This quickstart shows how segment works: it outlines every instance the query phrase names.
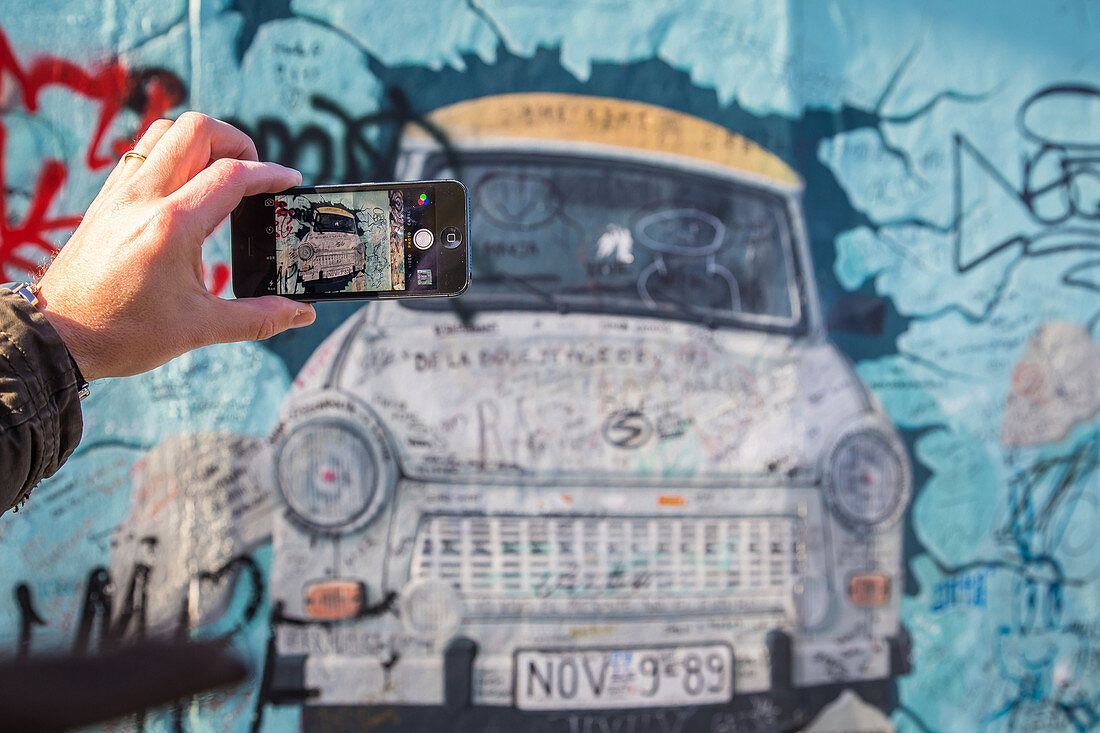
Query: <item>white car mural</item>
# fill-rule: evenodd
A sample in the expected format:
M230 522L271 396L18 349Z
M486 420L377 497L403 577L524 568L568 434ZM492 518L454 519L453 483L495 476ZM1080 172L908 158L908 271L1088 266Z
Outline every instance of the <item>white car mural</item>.
M305 700L307 721L323 719L323 711L378 706L496 709L527 719L565 711L727 710L747 700L768 701L774 719L804 720L850 686L865 693L908 671L908 637L898 617L903 582L902 522L912 489L909 459L894 427L825 333L800 208L801 181L781 160L743 137L696 118L647 104L574 95L518 94L472 100L436 111L430 121L452 140L460 164L415 129L405 134L404 178L461 177L470 191L473 285L459 301L380 302L363 308L322 344L295 380L260 472L276 494L270 591L276 614L270 688Z
M313 213L309 231L298 245L287 250L288 266L287 271L296 273L306 292L343 287L364 269L364 247L359 234L355 214L341 207L333 206L319 206Z

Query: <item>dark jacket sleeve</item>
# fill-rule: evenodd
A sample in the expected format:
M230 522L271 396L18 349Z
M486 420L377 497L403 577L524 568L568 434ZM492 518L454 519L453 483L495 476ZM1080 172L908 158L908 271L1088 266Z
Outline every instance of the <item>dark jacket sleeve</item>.
M53 475L73 451L80 440L83 428L79 397L78 372L64 343L47 319L20 296L6 289L0 289L0 513L24 501L31 490L43 479Z

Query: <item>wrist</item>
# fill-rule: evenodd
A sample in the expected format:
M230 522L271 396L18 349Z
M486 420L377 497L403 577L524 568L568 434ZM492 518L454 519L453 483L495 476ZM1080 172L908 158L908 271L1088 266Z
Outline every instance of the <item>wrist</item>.
M99 377L98 373L93 371L94 366L85 349L81 348L83 344L83 337L80 331L73 327L72 321L43 308L41 312L60 337L68 352L72 363L81 400L88 396L89 388L88 382Z
M91 356L92 351L88 346L88 336L86 330L72 320L59 313L48 308L44 308L41 312L60 337L67 349L79 376L86 380L90 381L103 376L97 371L95 361Z
M88 355L88 350L84 348L85 340L82 330L77 324L54 311L49 306L49 302L39 285L20 283L13 291L27 299L36 310L43 315L60 338L69 354L74 370L81 399L87 396L89 380L96 377L86 377L85 374L94 374L92 361Z

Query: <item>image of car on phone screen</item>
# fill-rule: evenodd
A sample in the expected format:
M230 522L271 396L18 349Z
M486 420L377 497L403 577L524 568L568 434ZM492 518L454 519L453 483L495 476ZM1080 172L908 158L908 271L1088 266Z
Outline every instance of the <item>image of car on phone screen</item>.
M908 671L908 636L900 618L903 523L912 484L909 458L896 429L825 332L801 210L802 181L784 161L753 142L712 123L654 105L577 95L515 94L461 102L431 114L431 128L448 134L451 152L414 127L404 134L399 173L407 179L460 177L469 189L472 286L458 301L381 302L360 309L323 343L297 376L270 441L269 479L276 493L270 592L276 613L272 680L277 693L304 698L304 720L320 729L348 710L397 707L407 722L424 710L489 710L500 725L568 730L573 713L683 715L684 730L732 730L740 710L770 711L775 723L805 720L847 688L884 707L893 678Z
M275 246L277 291L281 294L336 292L357 292L392 289L390 260L400 258L400 249L395 256L388 226L390 202L388 193L384 191L329 194L327 201L319 202L304 195L275 195Z

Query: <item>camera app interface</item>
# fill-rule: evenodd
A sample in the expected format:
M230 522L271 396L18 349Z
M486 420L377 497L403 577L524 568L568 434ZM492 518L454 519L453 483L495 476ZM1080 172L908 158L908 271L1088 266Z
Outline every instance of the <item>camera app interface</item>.
M434 259L426 254L423 240L431 225L430 196L425 192L375 190L274 196L269 200L274 208L274 220L276 275L275 292L282 295L359 293L434 289L437 280Z

